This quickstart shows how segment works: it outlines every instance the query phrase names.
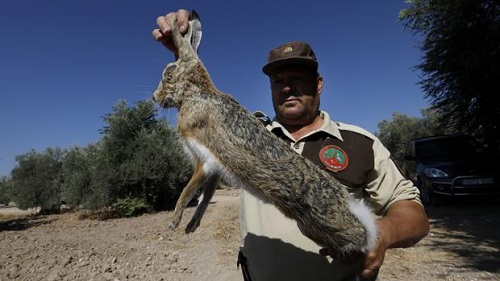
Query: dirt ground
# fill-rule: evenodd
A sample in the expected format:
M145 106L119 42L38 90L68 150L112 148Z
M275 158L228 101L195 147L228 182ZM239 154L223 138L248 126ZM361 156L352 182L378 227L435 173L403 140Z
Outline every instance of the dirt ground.
M238 219L238 190L217 190L212 203L209 207L200 227L195 233L186 236L182 230L195 208L189 208L179 229L171 233L166 227L170 212L149 214L134 218L101 221L86 219L81 221L74 212L58 215L26 217L6 208L0 210L0 280L184 280L212 280L223 281L242 280L240 271L236 267L236 257L240 242ZM468 202L462 202L427 209L431 224L431 233L414 247L405 249L393 249L388 251L378 280L500 280L500 203L481 204Z

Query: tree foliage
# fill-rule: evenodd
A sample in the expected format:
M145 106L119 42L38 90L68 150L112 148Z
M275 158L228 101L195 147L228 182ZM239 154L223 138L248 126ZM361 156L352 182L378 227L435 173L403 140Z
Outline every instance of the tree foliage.
M32 150L25 154L16 157L17 165L11 172L11 192L12 198L17 204L19 208L24 209L40 206L43 212L52 212L58 210L61 203L61 189L63 180L62 169L62 160L66 151L59 148L48 148L42 153Z
M459 133L439 122L440 117L438 112L432 109L423 109L422 114L423 118L412 117L396 112L392 114L392 120L382 120L378 125L379 133L376 135L391 153L392 158L401 166L404 161L405 151L407 145L412 139L427 136L444 134Z
M104 116L105 126L101 131L102 135L99 141L84 147L73 147L66 150L50 148L43 152L31 151L16 158L17 164L11 173L11 180L3 180L1 187L2 194L12 194L13 200L22 208L41 206L45 209L57 210L63 202L74 207L78 206L96 210L105 207L113 207L123 215L134 215L147 210L161 210L172 206L192 173L191 165L187 160L173 130L164 119L157 119L153 102L141 101L130 107L123 99L113 106L112 112Z
M6 176L2 176L0 180L0 204L7 204L11 202L12 201L12 197L11 192L12 188L10 188L10 181Z
M105 191L104 204L109 205L115 203L119 199L123 199L131 197L140 199L150 206L156 209L163 209L172 204L173 199L177 197L189 178L192 171L191 166L186 160L181 147L177 141L175 134L165 120L157 120L153 103L144 101L138 102L134 108L129 108L125 101L120 101L113 108L113 112L105 116L104 121L108 124L102 131L103 136L100 143L101 149L96 161L95 176L95 188Z
M98 146L94 144L91 144L86 147L73 147L68 150L64 157L62 171L63 169L64 181L62 191L62 197L65 203L71 206L103 206L102 202L95 202L96 191L93 187L95 165L94 164L98 154Z
M500 92L500 0L409 0L410 8L400 11L400 17L405 27L423 35L423 41L420 48L423 53L421 63L415 67L421 70L423 77L420 84L425 93L425 97L430 100L434 108L440 112L441 118L440 122L445 123L457 130L462 130L468 132L488 145L494 152L498 152L500 136L500 129L497 124L500 119L500 100L497 96Z

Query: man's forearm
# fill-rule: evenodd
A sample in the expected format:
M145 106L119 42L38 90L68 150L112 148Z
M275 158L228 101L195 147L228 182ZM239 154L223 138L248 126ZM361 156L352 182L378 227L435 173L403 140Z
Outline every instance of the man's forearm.
M378 223L380 239L382 239L387 248L396 248L411 247L428 234L429 230L429 223L423 206L416 202L406 200L405 200L394 203L389 209L385 216L379 219Z

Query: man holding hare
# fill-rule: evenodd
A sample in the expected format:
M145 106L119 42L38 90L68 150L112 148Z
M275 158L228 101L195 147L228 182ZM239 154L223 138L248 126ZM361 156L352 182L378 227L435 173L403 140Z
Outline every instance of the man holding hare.
M244 242L237 262L243 267L244 280L374 280L383 261L387 249L412 246L425 236L429 230L428 220L419 198L418 190L411 181L405 178L391 158L389 152L374 135L356 126L333 121L327 112L320 110L320 98L323 88L323 79L318 72L318 62L310 45L304 42L289 42L270 51L267 64L263 68L263 72L269 76L273 104L276 116L272 120L260 112L256 113L256 117L260 118L268 130L287 142L299 154L315 163L346 186L355 197L365 199L378 216L377 223L378 234L376 245L366 253L349 256L339 256L334 249L322 249L302 234L293 220L287 218L272 205L263 202L244 190L241 194L240 224ZM177 51L172 41L170 19L175 13L179 30L183 33L188 31L189 11L180 10L174 13L170 13L157 19L158 28L152 31L154 38L166 46L177 58Z

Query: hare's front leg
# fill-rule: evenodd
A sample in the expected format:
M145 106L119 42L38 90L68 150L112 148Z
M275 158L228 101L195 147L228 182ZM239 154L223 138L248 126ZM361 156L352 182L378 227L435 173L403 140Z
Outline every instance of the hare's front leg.
M186 227L185 232L188 233L194 232L198 227L205 212L211 200L220 181L220 175L211 175L206 181L201 188L202 188L203 192L201 196L201 202L199 202L197 207L195 213Z
M197 158L194 172L190 180L186 186L183 190L178 200L177 201L176 206L168 227L172 230L177 228L182 218L183 213L188 204L192 199L199 189L204 183L208 178L203 169L203 163Z

